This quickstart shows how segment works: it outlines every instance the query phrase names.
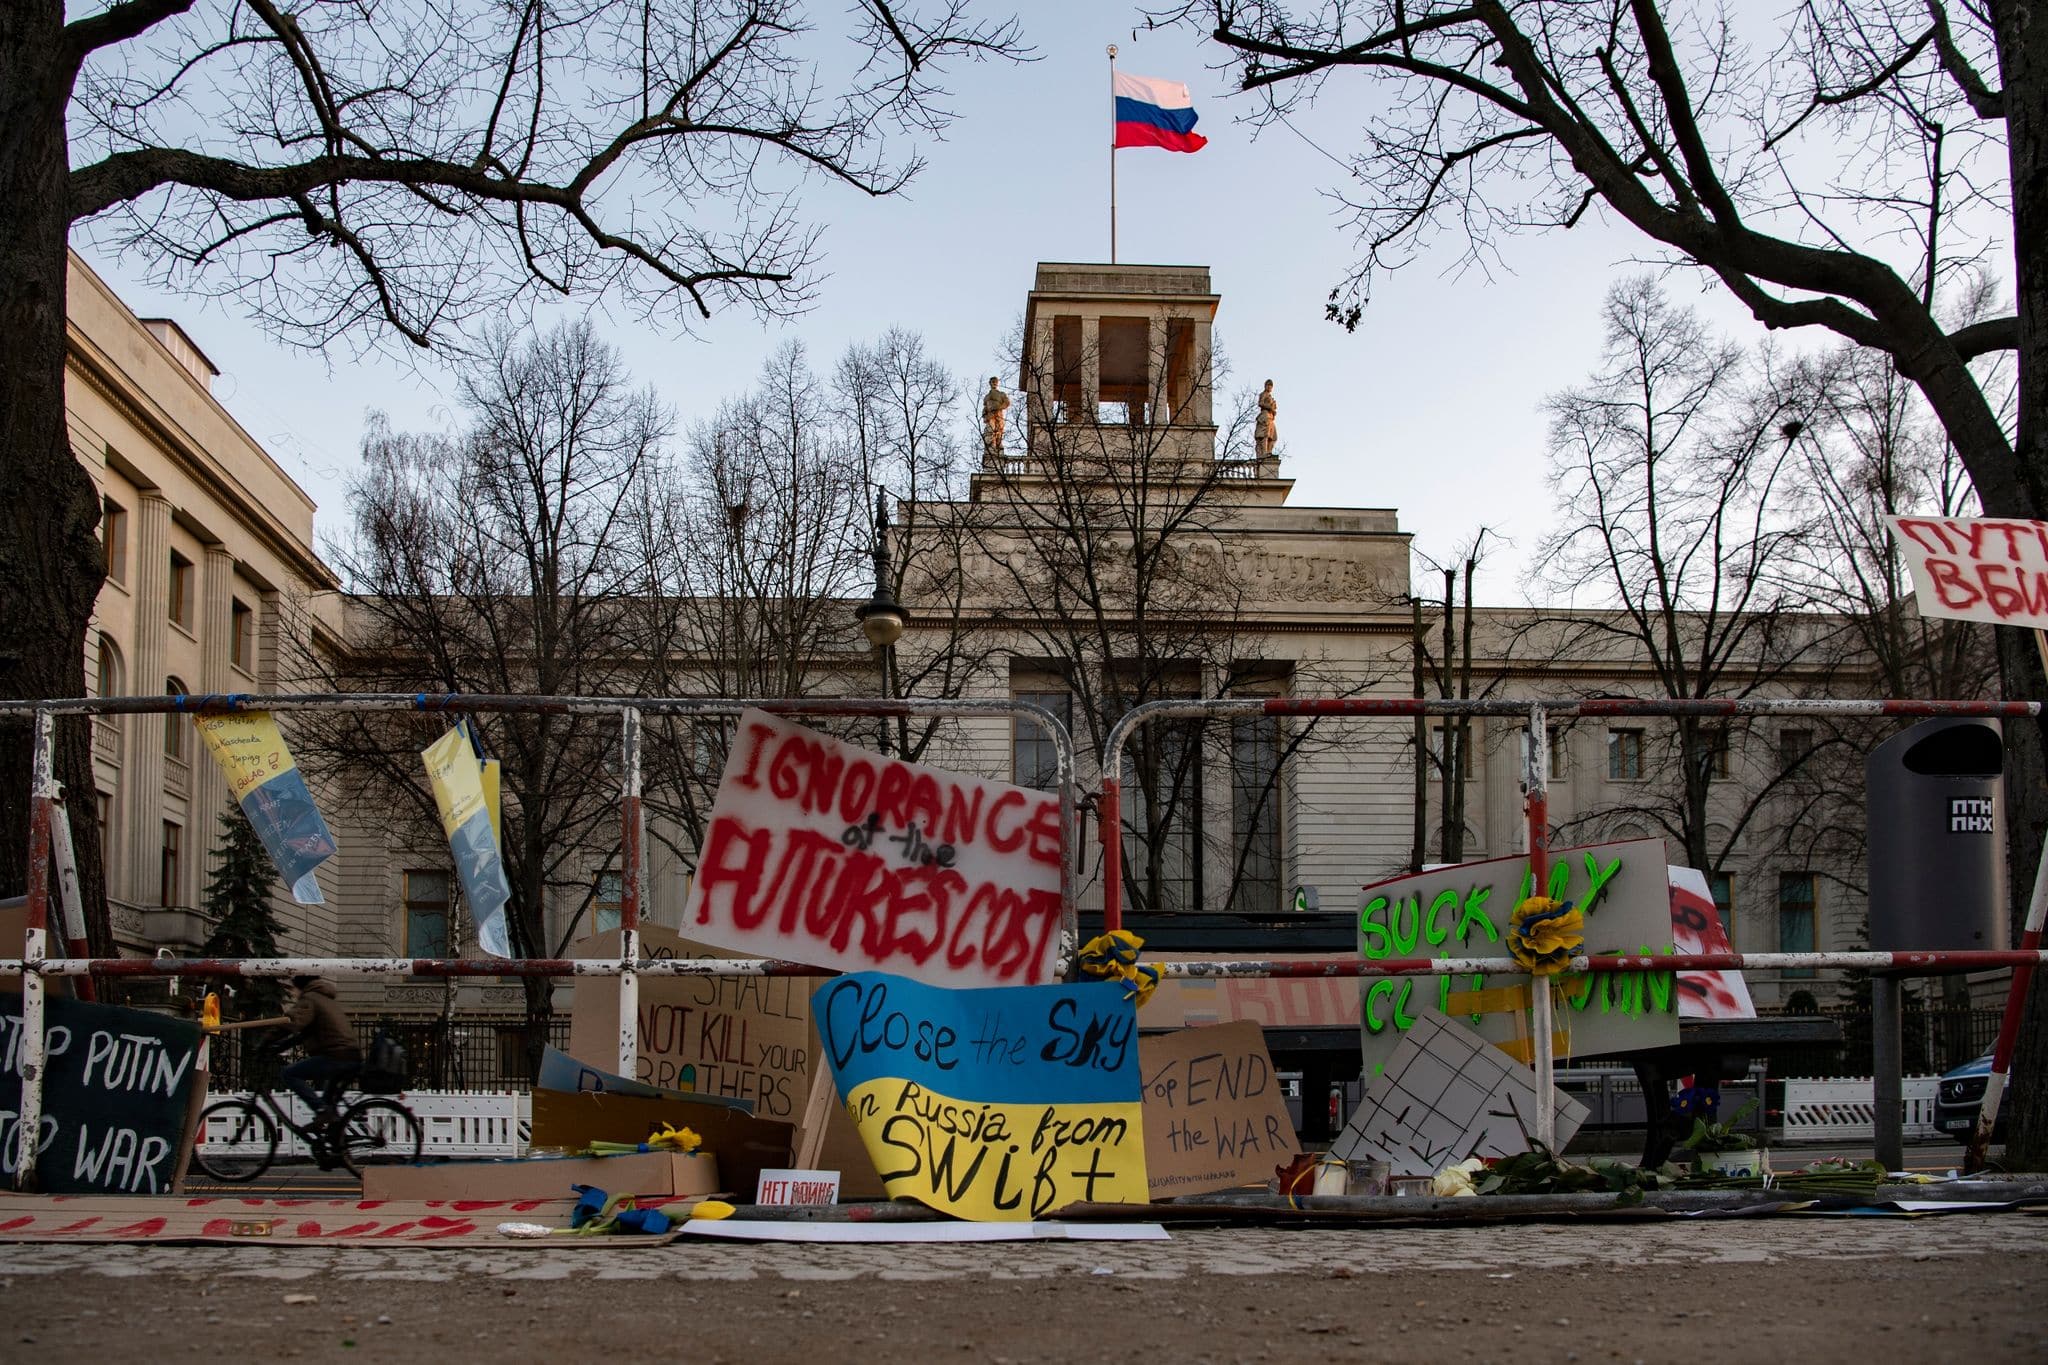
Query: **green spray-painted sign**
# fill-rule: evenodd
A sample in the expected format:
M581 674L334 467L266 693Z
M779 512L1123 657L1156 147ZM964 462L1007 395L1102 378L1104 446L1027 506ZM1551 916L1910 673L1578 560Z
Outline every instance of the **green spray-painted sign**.
M1359 919L1358 952L1368 961L1421 957L1498 957L1508 966L1501 975L1366 978L1361 985L1361 1039L1366 1075L1378 1074L1416 1018L1428 1012L1457 1018L1525 1061L1533 1046L1529 1024L1530 976L1515 970L1503 937L1514 908L1534 890L1527 858L1518 857L1455 865L1367 886ZM1671 925L1667 867L1662 840L1646 839L1555 851L1544 894L1575 903L1585 914L1588 952L1671 952ZM1559 1057L1600 1055L1676 1044L1677 1004L1672 973L1571 974L1551 979Z

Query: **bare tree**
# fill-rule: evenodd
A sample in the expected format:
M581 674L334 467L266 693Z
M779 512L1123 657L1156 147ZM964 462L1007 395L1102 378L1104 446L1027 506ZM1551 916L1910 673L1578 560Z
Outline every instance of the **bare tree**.
M1542 646L1560 658L1611 661L1653 697L1686 700L1782 695L1827 682L1839 659L1838 625L1830 618L1797 615L1776 568L1806 532L1785 510L1793 446L1811 395L1772 372L1770 351L1753 356L1711 333L1691 310L1673 305L1647 275L1618 283L1607 296L1605 364L1586 385L1549 400L1557 526L1539 549L1537 580L1548 594L1579 609L1540 612L1523 634L1523 650ZM1742 726L1685 715L1662 727L1610 731L1610 775L1628 779L1627 798L1580 812L1574 824L1649 823L1682 848L1689 865L1714 874L1753 828L1772 793L1823 749L1819 744L1784 763L1772 747L1745 744ZM1736 773L1745 759L1761 770Z
M598 0L565 9L543 0L213 0L111 0L67 22L64 0L0 4L0 449L0 582L0 696L81 696L86 627L104 574L96 534L101 502L69 448L64 409L66 246L74 224L150 263L168 287L233 295L285 335L315 346L348 333L426 344L533 297L612 291L674 321L732 304L784 315L811 295L819 251L793 194L805 177L822 177L874 196L896 193L919 167L897 138L934 134L946 124L938 73L950 61L1018 56L1014 24L974 20L963 0L919 6L860 0L825 34L794 0ZM59 761L85 876L93 952L112 953L100 880L87 726L65 724ZM20 725L0 726L0 885L26 880L28 736Z
M1472 259L1490 258L1513 232L1567 227L1602 211L1723 284L1767 328L1817 328L1879 353L1920 391L1990 516L2048 516L2048 29L2028 0L1803 0L1786 11L1776 43L1751 48L1722 13L1640 0L1564 5L1523 0L1334 0L1299 6L1280 0L1178 0L1154 16L1209 33L1267 121L1284 119L1350 71L1373 80L1364 133L1344 198L1363 251L1357 268L1331 292L1331 316L1355 326L1377 271L1414 260L1440 232L1460 238ZM2048 773L2040 724L2007 726L2012 865L2033 868L2048 824ZM2020 1053L2013 1151L2029 1161L2048 1160L2048 1040L2048 994L2035 994ZM2011 251L2015 309L1950 327L1939 308L1959 279ZM1996 638L2006 696L2048 697L2048 676L2024 631L2004 629ZM1980 359L2002 352L2018 359L2017 400L2008 422L1986 390ZM2023 917L2029 877L2015 875L2013 918Z
M647 490L661 485L669 418L649 391L632 389L620 356L580 322L525 341L505 328L492 332L486 355L459 376L467 427L453 434L406 434L375 425L364 447L365 470L351 491L356 535L335 551L351 587L352 635L337 682L352 689L627 696L636 692L648 651L649 549L639 538ZM587 714L507 713L471 717L487 755L500 759L510 941L517 956L550 956L548 906L562 896L587 892L589 863L618 847L617 721ZM403 841L439 833L414 742L399 743L371 717L343 712L314 727L309 752L325 751L352 775L363 798L350 802L360 817L388 839ZM551 1013L552 982L526 977L529 1021L542 1025Z

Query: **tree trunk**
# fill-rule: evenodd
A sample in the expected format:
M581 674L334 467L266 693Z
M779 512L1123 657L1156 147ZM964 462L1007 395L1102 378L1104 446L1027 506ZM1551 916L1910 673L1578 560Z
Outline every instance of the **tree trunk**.
M0 663L0 698L69 697L83 695L85 635L105 569L97 534L101 500L91 479L70 452L65 413L67 193L68 173L65 116L69 90L63 75L63 5L56 0L20 0L0 6L0 453ZM64 787L79 863L92 952L108 956L114 950L103 890L89 722L74 717L58 725L57 774ZM0 895L17 894L26 888L31 732L27 723L0 721Z
M2019 476L2033 503L2028 508L1984 506L1991 515L2038 516L2048 504L2048 304L2048 25L2038 5L2021 0L1993 0L2004 95L2014 217L2015 302L2020 334L2016 452ZM2044 772L2043 726L2018 723L2007 726L2008 850L2015 930L2023 921L2048 822L2048 772ZM2013 1070L2016 1083L2006 1099L2010 1109L2008 1165L2022 1169L2048 1169L2048 993L2038 981L2030 999ZM1998 641L2006 697L2048 700L2048 686L2038 653L2023 630L1999 628Z

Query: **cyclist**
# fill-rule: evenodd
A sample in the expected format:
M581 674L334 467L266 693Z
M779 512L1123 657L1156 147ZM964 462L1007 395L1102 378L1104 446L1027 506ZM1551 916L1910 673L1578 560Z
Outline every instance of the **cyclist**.
M345 1082L359 1072L363 1058L347 1015L338 1002L334 984L311 974L291 978L292 995L284 1015L251 1021L239 1027L289 1026L296 1032L286 1045L298 1044L306 1055L282 1069L280 1080L312 1110L314 1128L326 1128L339 1116L334 1100Z

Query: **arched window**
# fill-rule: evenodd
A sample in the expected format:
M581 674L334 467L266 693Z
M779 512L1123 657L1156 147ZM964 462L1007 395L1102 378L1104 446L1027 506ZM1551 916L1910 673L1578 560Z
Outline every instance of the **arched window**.
M112 637L102 631L98 637L98 652L96 676L97 696L102 697L117 696L123 694L123 673L119 649Z
M165 716L164 753L171 758L183 759L185 755L186 718L179 712L167 712ZM188 687L179 679L173 675L165 680L165 694L175 696L187 695Z

